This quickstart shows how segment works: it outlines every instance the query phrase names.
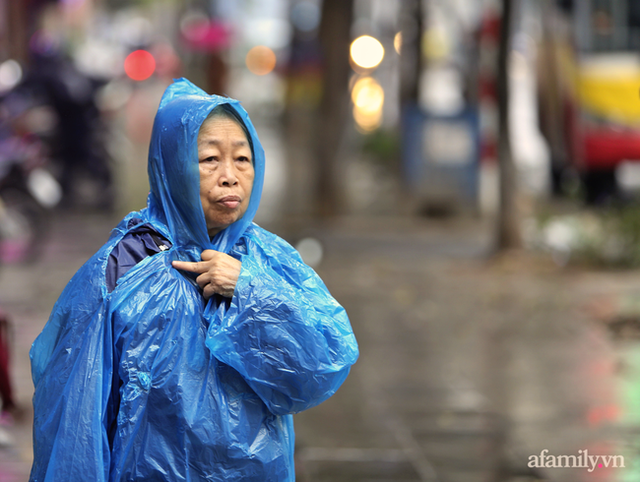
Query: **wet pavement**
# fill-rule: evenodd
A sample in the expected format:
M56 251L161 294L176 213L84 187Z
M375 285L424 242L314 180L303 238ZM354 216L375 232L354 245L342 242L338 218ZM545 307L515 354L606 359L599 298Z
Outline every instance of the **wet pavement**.
M362 353L343 387L329 401L296 417L298 480L311 482L410 481L470 482L551 480L561 482L640 481L640 454L638 450L640 409L640 330L634 331L634 302L640 294L640 272L557 268L542 256L511 256L487 262L492 226L476 219L441 221L383 218L346 218L327 224L264 224L294 244L303 237L315 237L324 247L324 257L317 269L332 293L348 310ZM27 410L23 419L0 427L0 433L11 435L12 444L0 447L0 482L26 482L31 459L29 346L41 329L56 298L78 267L105 241L116 220L108 217L79 214L55 217L53 234L39 262L31 265L10 265L0 268L0 303L11 317L15 330L12 372L19 402ZM573 456L574 465L580 465L585 449L592 456L623 456L625 468L613 467L608 459L598 458L594 467L552 467L565 464L559 456ZM544 450L542 466L530 468Z
M462 222L449 224L402 225L343 227L323 236L330 254L320 272L350 314L363 353L343 391L325 405L298 416L298 439L312 480L398 480L447 481L552 480L559 481L640 480L634 443L637 438L638 394L638 342L632 339L613 339L598 305L606 304L614 314L618 300L638 297L640 273L560 270L544 258L521 256L486 262L489 245L488 226ZM626 468L597 467L593 472L581 468L529 467L530 457L546 449L554 455L600 454L625 456ZM541 465L562 465L546 459Z

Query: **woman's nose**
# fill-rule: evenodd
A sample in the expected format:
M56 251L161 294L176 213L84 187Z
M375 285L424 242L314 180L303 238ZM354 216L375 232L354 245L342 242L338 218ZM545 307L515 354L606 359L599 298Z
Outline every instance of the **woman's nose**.
M238 182L235 166L232 160L226 160L221 163L221 168L219 180L219 184L223 186L232 186L237 184Z

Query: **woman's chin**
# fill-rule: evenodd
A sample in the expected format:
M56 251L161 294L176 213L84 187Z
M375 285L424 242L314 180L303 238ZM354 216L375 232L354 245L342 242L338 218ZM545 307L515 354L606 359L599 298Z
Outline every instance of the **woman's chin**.
M215 222L211 223L207 223L207 227L209 235L211 238L237 221L242 216L229 216L222 219L218 218Z

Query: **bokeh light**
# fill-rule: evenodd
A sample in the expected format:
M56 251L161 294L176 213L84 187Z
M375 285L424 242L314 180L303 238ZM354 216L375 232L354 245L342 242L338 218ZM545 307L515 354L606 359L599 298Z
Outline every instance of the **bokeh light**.
M154 73L156 66L156 61L152 54L144 50L136 50L127 56L124 63L124 68L125 72L132 80L141 81L148 79Z
M32 52L38 55L49 56L56 53L60 46L60 40L50 33L44 30L37 30L30 38L29 43L29 47Z
M309 32L314 30L318 27L320 20L320 11L318 6L314 3L310 1L302 1L291 8L291 21L298 30L305 32Z
M210 22L208 16L205 12L198 10L188 10L182 17L179 22L180 30L184 37L190 40L196 40L201 38L206 34L206 30Z
M368 132L376 129L381 126L384 101L384 91L380 84L372 77L367 76L358 79L355 83L351 93L351 97L354 105L353 112L354 119L360 130Z
M82 5L86 3L86 0L60 0L60 3L64 6L71 8L78 8L82 6Z
M323 247L319 240L309 237L301 240L296 244L295 248L299 253L305 263L312 267L318 266L322 260L323 256Z
M10 59L0 64L0 93L5 92L11 89L19 83L22 78L22 70L20 64L14 60Z
M272 49L265 46L255 46L247 54L245 60L246 65L250 72L256 75L262 76L272 72L276 65L276 56Z
M394 37L394 47L395 51L399 54L401 54L402 42L402 31L398 31Z
M421 47L423 53L428 59L437 60L445 58L451 53L451 45L446 34L442 29L436 28L432 28L426 31L425 31L422 37Z
M372 69L378 66L384 58L384 49L381 43L373 37L367 35L363 35L355 39L352 43L350 49L351 60L358 66L365 69Z

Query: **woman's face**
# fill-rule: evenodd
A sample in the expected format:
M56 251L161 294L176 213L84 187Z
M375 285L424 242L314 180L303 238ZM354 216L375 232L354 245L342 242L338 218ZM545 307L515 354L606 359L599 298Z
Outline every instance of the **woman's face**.
M251 149L243 130L236 122L224 117L214 117L204 122L200 129L197 142L198 148L200 179L200 195L209 235L211 237L241 218L247 210L252 189L255 172L253 167Z

